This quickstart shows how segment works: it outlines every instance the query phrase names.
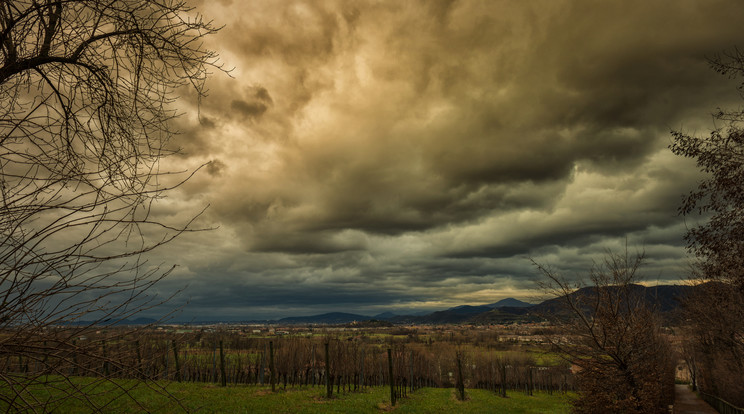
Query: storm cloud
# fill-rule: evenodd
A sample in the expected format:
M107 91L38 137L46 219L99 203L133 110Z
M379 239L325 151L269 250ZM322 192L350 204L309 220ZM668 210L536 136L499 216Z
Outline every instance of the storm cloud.
M184 295L192 299L184 313L219 314L245 319L341 309L369 313L394 308L421 309L536 295L530 257L578 274L610 248L622 248L626 242L646 251L649 278L672 283L685 275L684 220L675 213L681 199L701 178L694 165L669 153L670 129L706 134L713 126L710 115L716 107L739 106L736 81L717 76L709 67L708 57L744 43L744 7L738 1L548 1L417 1L395 2L296 1L204 2L197 9L225 27L208 44L220 53L232 76L218 74L209 82L210 92L198 108L188 94L180 102L186 115L177 122L183 133L173 140L183 153L164 162L176 170L210 163L168 200L168 207L182 213L210 205L201 222L217 230L187 236L159 253L182 266L168 281L168 290L188 282Z

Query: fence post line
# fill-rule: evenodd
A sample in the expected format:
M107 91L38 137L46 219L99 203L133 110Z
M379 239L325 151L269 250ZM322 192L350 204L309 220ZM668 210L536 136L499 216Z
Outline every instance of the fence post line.
M700 392L700 395L704 401L705 401L714 408L721 413L729 414L744 414L744 409L735 406L727 401L722 399L718 397L704 392Z

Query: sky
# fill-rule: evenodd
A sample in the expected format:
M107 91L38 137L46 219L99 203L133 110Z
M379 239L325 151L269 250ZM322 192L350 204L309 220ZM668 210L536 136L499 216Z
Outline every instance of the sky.
M208 83L209 95L198 103L192 93L184 90L176 105L184 114L176 123L182 134L172 139L182 152L161 162L166 170L200 169L192 179L156 206L155 213L169 220L182 221L208 207L196 224L211 231L188 234L155 252L156 260L179 266L156 290L161 294L182 290L166 307L182 307L177 320L249 320L340 311L372 315L387 311L427 311L465 304L491 303L507 297L537 302L540 276L530 260L549 265L569 278L580 277L610 249L646 252L643 274L647 283L683 283L688 262L682 237L700 219L676 214L683 196L703 178L693 161L677 157L669 151L672 129L705 137L715 125L711 115L717 108L737 108L742 104L737 81L718 75L710 68L708 57L744 44L744 5L739 1L562 1L220 1L195 2L197 10L224 28L205 43L219 53L230 74L216 72Z

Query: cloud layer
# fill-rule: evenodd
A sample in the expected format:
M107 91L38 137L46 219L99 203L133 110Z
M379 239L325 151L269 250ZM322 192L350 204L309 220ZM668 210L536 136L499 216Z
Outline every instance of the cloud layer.
M210 43L234 69L232 77L216 75L198 112L187 95L181 102L187 115L178 122L184 133L175 140L183 154L166 162L180 168L212 162L168 201L178 213L210 204L205 222L220 229L182 240L160 253L183 265L168 283L174 286L188 282L189 314L220 315L237 319L344 309L370 313L391 308L431 308L471 302L492 302L508 295L528 299L536 276L526 257L543 260L569 272L581 272L608 247L621 248L626 240L648 252L648 273L652 279L679 280L684 269L683 220L675 215L678 203L700 178L693 164L669 154L670 128L706 133L712 126L709 115L717 106L739 105L735 84L714 74L705 57L743 43L744 8L737 1L607 1L521 1L320 2L308 1L203 3L198 9L226 27Z

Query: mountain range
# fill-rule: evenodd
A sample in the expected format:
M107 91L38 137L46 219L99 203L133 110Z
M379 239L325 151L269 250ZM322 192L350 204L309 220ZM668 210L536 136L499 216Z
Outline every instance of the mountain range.
M565 311L563 304L565 298L552 298L537 304L532 304L512 298L506 298L490 304L482 305L462 305L428 313L414 310L398 310L380 313L372 316L353 313L336 312L307 316L295 316L274 320L246 320L238 322L214 321L193 321L181 322L174 320L168 320L169 323L204 324L216 324L223 323L297 325L319 324L338 325L364 322L371 326L402 324L508 324L540 321L551 315L559 315ZM694 291L695 287L686 285L661 285L650 287L639 285L630 285L629 290L633 296L658 309L667 321L676 319L681 304L680 300ZM111 319L108 323L119 325L141 325L157 323L155 319L144 318L116 320ZM596 287L586 287L575 291L570 294L574 299L581 296L591 299L596 296ZM78 325L93 324L93 322L80 321L73 323ZM616 289L616 287L610 287L606 289Z
M555 315L565 312L563 306L564 298L553 298L537 304L532 304L512 298L506 298L494 303L483 305L462 305L422 315L400 314L389 312L381 313L371 317L359 314L335 312L309 316L283 318L273 322L277 324L345 324L372 320L389 322L395 324L506 324L518 322L532 322L541 320L548 315ZM630 295L659 310L666 319L673 318L681 303L681 299L688 295L694 288L693 286L679 285L662 285L650 287L635 284L629 286ZM596 297L596 287L585 287L571 293L574 300L579 297L590 298ZM617 289L615 286L606 289Z

